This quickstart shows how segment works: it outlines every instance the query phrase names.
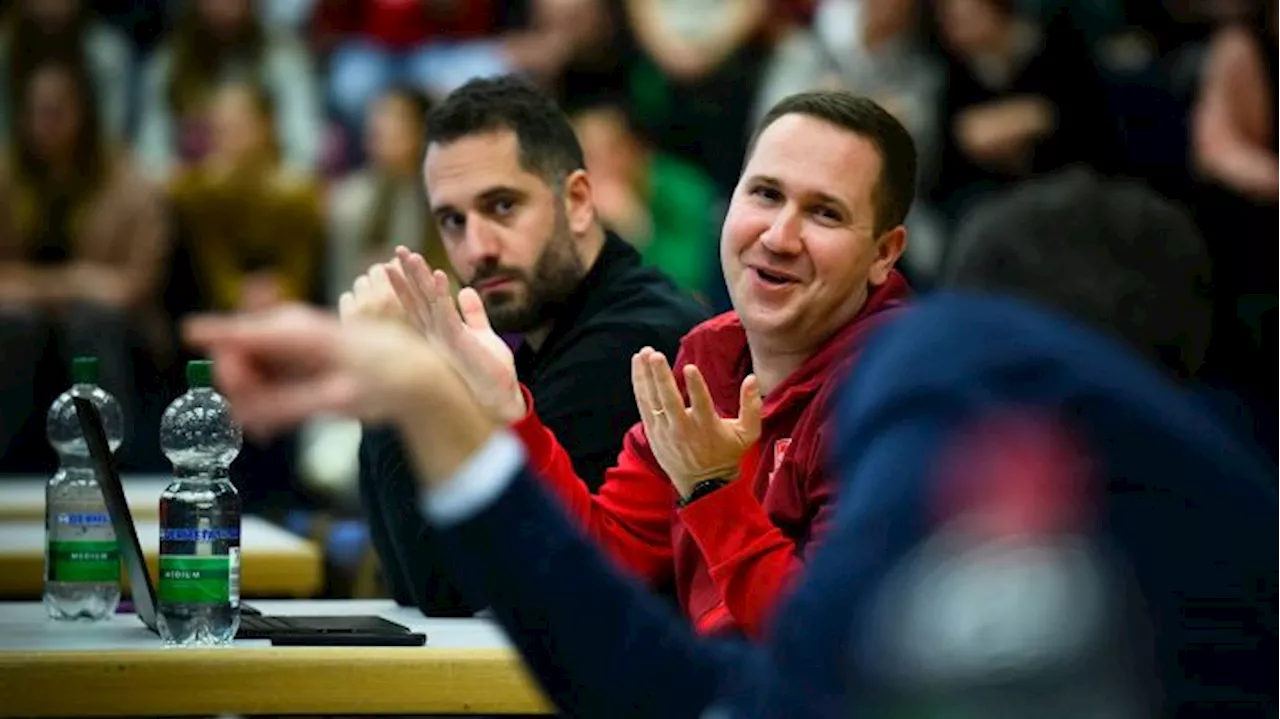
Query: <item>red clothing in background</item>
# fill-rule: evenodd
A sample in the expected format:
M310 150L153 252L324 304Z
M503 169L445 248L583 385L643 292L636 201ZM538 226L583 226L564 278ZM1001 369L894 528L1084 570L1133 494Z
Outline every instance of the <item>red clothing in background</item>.
M316 13L316 23L322 35L360 36L392 49L407 49L431 41L473 39L492 34L496 21L494 0L453 0L433 2L429 0L328 0L321 3Z

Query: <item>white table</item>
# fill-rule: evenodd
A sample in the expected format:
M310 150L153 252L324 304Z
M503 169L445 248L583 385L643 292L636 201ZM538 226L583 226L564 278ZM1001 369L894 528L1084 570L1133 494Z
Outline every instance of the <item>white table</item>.
M43 519L45 508L45 487L49 477L29 475L0 475L0 521ZM140 519L155 519L158 515L159 496L172 479L169 475L123 475L122 480L125 490L126 499L135 518Z
M321 552L314 544L251 514L242 518L241 533L242 566L241 587L243 595L249 597L313 597L322 589L323 563ZM20 521L0 522L0 597L14 599L33 599L42 596L43 585L45 528L41 519ZM158 576L157 556L159 545L158 520L135 520L140 543L147 558L153 580Z
M262 640L237 641L227 648L169 649L134 616L118 615L100 624L51 622L38 603L0 603L0 714L24 716L111 716L253 714L541 713L550 710L499 629L486 619L428 619L416 610L398 607L388 600L254 601L266 615L376 614L428 635L425 647L274 647Z

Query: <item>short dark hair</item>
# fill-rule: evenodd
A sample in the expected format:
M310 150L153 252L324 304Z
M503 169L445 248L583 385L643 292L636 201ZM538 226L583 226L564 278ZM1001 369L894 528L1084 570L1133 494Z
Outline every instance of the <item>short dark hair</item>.
M519 160L522 168L541 177L550 185L560 187L569 173L586 168L583 152L568 118L550 97L527 82L513 75L472 79L452 92L428 113L426 133L428 143L447 144L459 139L477 134L510 129L516 136L519 149Z
M760 121L749 142L744 163L749 160L762 133L777 120L786 115L797 114L813 117L850 131L869 140L876 146L882 161L881 171L874 191L875 231L878 235L903 223L914 199L917 179L917 155L914 141L903 125L887 111L871 99L842 91L808 91L788 96L773 106Z
M1209 340L1212 310L1209 288L1210 263L1207 244L1188 213L1137 181L1106 178L1087 168L1074 167L1011 188L983 202L961 221L940 273L940 285L951 288L1001 292L1016 295L1080 319L1127 342L1140 353L1183 377L1192 376L1202 363Z

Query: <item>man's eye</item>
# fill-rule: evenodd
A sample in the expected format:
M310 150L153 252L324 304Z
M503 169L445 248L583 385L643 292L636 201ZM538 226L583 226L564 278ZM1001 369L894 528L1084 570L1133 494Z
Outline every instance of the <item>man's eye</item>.
M812 214L824 222L836 224L843 222L843 217L836 209L821 206L814 209Z
M771 202L780 200L782 197L781 192L774 188L766 186L757 186L750 191L752 195Z
M509 214L515 209L515 205L514 201L507 199L499 199L492 204L493 213L500 216L504 216Z

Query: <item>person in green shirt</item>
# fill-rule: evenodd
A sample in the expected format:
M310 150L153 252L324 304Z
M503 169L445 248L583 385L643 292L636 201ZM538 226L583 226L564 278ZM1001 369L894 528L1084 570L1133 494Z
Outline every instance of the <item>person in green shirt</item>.
M700 169L680 159L653 149L639 133L624 106L603 100L573 112L572 119L592 175L594 202L604 224L635 245L647 263L661 270L683 288L697 295L705 295L715 273L717 231L724 204L710 179Z

